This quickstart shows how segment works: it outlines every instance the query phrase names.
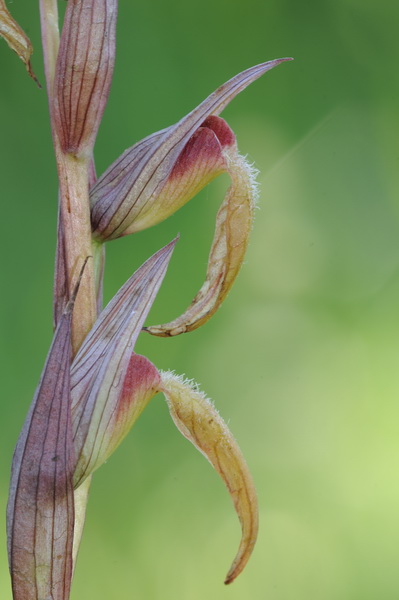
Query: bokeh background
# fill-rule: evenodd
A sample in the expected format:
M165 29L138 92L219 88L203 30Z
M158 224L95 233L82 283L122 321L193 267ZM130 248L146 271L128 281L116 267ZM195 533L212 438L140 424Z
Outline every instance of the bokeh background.
M102 172L124 149L151 132L175 122L225 80L251 65L280 56L294 56L296 62L283 64L252 85L227 108L223 114L237 134L240 148L260 170L261 199L246 263L226 303L209 324L191 334L167 340L141 335L137 348L161 368L171 368L196 380L214 401L238 439L258 486L261 516L260 539L247 569L230 588L221 584L239 542L239 527L227 493L209 465L174 428L162 397L154 399L122 446L95 477L73 590L72 599L213 600L397 600L399 596L399 298L398 59L397 30L399 11L396 1L352 0L227 0L127 2L121 1L118 31L118 52L112 91L96 147L97 171ZM1 281L1 328L0 513L4 516L12 451L40 373L51 338L51 303L57 188L45 93L37 89L14 54L0 41L1 87L0 99ZM168 321L186 307L202 281L216 212L229 181L221 177L171 219L150 230L109 244L105 287L108 300L134 269L180 231L181 238L149 322ZM37 3L14 0L9 6L35 44L34 68L43 83ZM4 527L0 547L0 598L10 600Z

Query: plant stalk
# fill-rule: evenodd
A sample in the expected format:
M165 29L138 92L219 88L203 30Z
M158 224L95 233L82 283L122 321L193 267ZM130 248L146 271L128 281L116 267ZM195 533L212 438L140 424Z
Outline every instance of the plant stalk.
M98 255L99 250L92 247L89 195L89 184L93 171L91 158L79 159L72 155L62 152L54 127L53 117L55 72L60 38L57 0L40 0L40 13L46 84L48 97L51 127L59 180L59 221L57 246L57 255L62 257L62 268L66 271L60 275L65 278L65 304L71 295L83 264L88 256ZM94 260L88 260L74 306L72 326L72 357L76 354L84 339L97 318L97 296L94 269ZM90 476L74 494L75 508L75 518L73 552L73 566L75 566L83 529L91 479ZM99 289L102 283L100 274L97 278ZM55 293L57 289L57 278L61 273L56 273Z

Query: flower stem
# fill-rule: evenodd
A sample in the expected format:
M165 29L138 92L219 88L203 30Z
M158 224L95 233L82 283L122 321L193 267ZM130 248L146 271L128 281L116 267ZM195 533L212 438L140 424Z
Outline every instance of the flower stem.
M65 265L69 295L74 288L83 264L88 256L93 256L91 233L89 201L89 185L88 181L89 161L85 159L79 159L69 154L63 154L59 147L57 142L55 146L60 189L61 215L63 234ZM73 354L74 356L97 318L96 295L93 260L89 260L86 266L75 304L72 328L72 342Z
M54 82L56 63L59 44L58 10L56 0L40 0L41 23L45 69L54 147L56 156L60 190L60 213L62 237L62 248L66 280L66 292L69 296L74 288L82 265L86 258L93 255L91 233L89 199L89 179L91 158L79 159L72 155L63 153L53 126ZM75 304L72 329L72 342L74 356L97 318L96 301L96 295L93 261L88 261Z

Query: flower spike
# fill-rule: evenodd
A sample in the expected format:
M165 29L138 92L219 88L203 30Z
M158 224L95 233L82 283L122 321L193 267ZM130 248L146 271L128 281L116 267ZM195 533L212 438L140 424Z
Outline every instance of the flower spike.
M161 372L161 390L166 398L171 415L177 427L184 436L206 457L222 478L231 496L241 523L242 531L242 537L238 552L226 577L225 583L229 584L241 573L248 561L255 545L258 531L258 508L256 492L253 481L243 456L231 433L218 413L206 396L190 383L170 372Z
M71 367L72 424L76 461L74 480L75 488L106 460L126 434L148 400L154 395L152 391L156 386L158 374L150 362L143 358L133 354L134 345L164 277L176 240L174 240L155 254L142 265L122 287L102 312L83 343Z
M54 336L39 383L14 451L7 514L7 545L13 600L68 600L83 528L92 476L121 443L151 399L162 391L170 414L179 431L206 457L226 485L241 525L241 541L224 583L229 584L243 571L253 551L258 532L258 505L254 482L239 447L217 410L196 385L172 373L159 371L150 360L134 351L141 330L166 338L197 329L215 313L228 294L241 268L251 231L257 195L254 168L239 154L235 134L219 114L239 93L264 74L290 58L281 58L250 67L224 83L178 122L152 134L127 149L97 180L93 149L109 95L115 60L118 0L65 0L61 37L57 0L39 0L43 52L51 129L59 182L59 205L56 258L53 297ZM178 238L159 250L135 271L103 310L102 297L106 242L154 226L171 216L220 174L227 174L231 181L219 210L204 283L183 315L163 325L145 326L146 320L165 275ZM31 77L38 83L31 67L32 43L7 10L6 0L0 0L0 35L24 63Z

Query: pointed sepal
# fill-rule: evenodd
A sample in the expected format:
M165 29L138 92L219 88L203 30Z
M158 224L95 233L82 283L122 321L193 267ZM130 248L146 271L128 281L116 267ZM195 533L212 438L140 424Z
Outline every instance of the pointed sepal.
M122 287L102 312L83 343L71 367L72 422L76 462L74 478L75 487L79 486L86 478L105 461L127 433L133 423L150 398L158 375L156 369L144 358L133 355L134 345L164 277L176 240L174 240L155 254L142 265Z
M14 600L41 600L48 597L54 600L68 600L72 575L72 550L74 526L74 507L73 484L74 455L72 438L70 390L71 334L72 303L61 317L47 359L41 379L14 453L7 516L8 550Z
M256 492L253 481L244 458L237 444L227 426L205 395L189 382L171 372L161 372L161 390L165 395L172 418L180 431L208 460L219 474L224 482L231 496L242 527L242 537L238 552L224 582L228 585L241 573L249 559L255 545L258 529L258 508Z

